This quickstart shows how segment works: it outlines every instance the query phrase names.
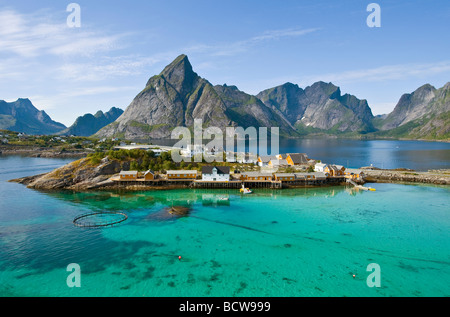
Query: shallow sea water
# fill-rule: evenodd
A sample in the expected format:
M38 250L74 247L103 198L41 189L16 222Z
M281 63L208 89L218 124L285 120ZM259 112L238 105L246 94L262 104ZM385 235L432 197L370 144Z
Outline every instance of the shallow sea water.
M0 186L0 296L269 296L450 296L450 290L450 189L444 186L385 184L371 184L377 192L356 192L344 187L330 187L315 189L257 190L251 195L241 195L235 190L183 190L131 192L38 192L4 180L29 174L29 170L50 170L66 161L24 158L20 161L2 158ZM92 211L122 211L128 215L128 220L112 228L88 229L75 227L71 222L77 215ZM66 284L69 263L78 263L81 269L81 288L71 288ZM370 273L366 270L369 263L377 263L381 269L381 287L368 287L366 281ZM185 217L175 217L166 211L171 205L188 207L190 211ZM13 167L27 162L25 171ZM229 197L227 202L218 197Z

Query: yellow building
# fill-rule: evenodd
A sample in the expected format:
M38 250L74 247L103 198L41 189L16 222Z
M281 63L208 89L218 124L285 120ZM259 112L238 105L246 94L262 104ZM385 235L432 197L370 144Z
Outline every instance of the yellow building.
M334 177L339 176L344 176L345 167L340 165L327 165L324 170L324 172L329 173L329 175Z
M145 172L144 175L144 179L147 181L154 180L156 175L155 174L152 170L149 170Z
M251 172L246 172L241 174L241 180L252 181L268 181L272 180L272 174L270 173Z
M347 169L344 171L344 175L348 178L355 179L362 179L365 177L365 173L361 170L357 169Z
M136 171L121 171L119 175L120 176L120 180L136 180L138 177L138 172Z
M294 181L295 179L295 174L293 173L277 173L273 174L273 179L277 181Z
M180 179L180 180L187 179L196 179L198 171L196 170L169 170L166 172L167 178L168 179L175 179L173 180Z
M288 164L292 166L297 165L308 165L308 158L306 154L304 153L290 153L286 155L286 160Z

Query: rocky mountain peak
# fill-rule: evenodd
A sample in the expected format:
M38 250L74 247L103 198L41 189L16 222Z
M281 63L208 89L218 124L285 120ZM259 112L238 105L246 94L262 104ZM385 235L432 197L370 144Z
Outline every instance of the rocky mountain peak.
M176 90L181 94L183 94L188 91L190 91L199 77L193 70L191 63L186 55L182 54L176 58L173 62L166 66L159 76L163 78Z

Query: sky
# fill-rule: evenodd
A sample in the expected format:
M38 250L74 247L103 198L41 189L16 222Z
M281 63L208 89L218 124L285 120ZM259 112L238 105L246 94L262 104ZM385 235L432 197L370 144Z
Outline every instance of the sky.
M12 101L28 97L39 110L45 110L54 120L70 126L78 116L99 111L107 111L113 106L125 109L143 88L150 77L161 72L164 67L181 54L187 55L195 71L214 85L221 84L236 85L239 89L251 94L289 82L304 88L318 81L331 82L347 93L368 101L374 115L391 112L403 93L412 92L427 82L438 89L450 81L450 0L414 0L380 1L350 0L279 1L249 0L148 1L84 0L73 1L51 0L30 1L26 0L0 1L0 100ZM380 27L368 27L367 18L374 12L366 9L372 1L380 6ZM73 27L72 11L66 11L70 3L79 4L79 27Z

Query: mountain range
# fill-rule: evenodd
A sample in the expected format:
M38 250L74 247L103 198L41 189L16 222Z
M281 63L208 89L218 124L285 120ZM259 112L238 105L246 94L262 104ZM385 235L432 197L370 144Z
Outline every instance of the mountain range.
M74 124L68 128L51 120L44 112L40 112L36 109L30 112L36 115L23 117L21 112L11 110L15 104L32 103L27 99L20 99L14 103L6 103L0 100L0 129L23 129L30 126L29 132L39 130L36 120L42 124L42 131L49 133L84 135L94 135L94 137L115 137L132 140L170 138L172 129L178 126L193 128L194 119L202 119L203 127L214 126L223 129L227 127L279 127L280 135L286 137L300 137L308 135L327 135L364 138L402 138L440 140L450 140L450 82L438 89L428 84L422 86L413 92L402 95L392 113L374 116L366 100L347 94L342 94L340 88L331 83L319 81L303 89L296 84L288 83L262 91L256 95L248 94L231 85L214 85L194 72L193 68L186 55L181 55L164 68L161 73L150 78L143 90L137 94L125 111L115 108L106 113L98 112L94 115L88 114L78 118Z
M64 135L91 136L105 126L115 121L124 111L113 106L106 114L99 110L95 115L90 114L86 114L77 118L73 125L67 127L63 124L52 120L44 111L39 111L32 103L29 99L25 99L19 98L17 101L11 102L0 100L0 130L7 130L25 133L32 135Z
M61 131L57 134L65 135L90 136L94 134L107 125L115 121L124 111L121 109L113 107L107 112L99 111L93 115L91 114L86 114L77 118L73 125L68 128Z
M0 129L21 132L28 134L54 134L67 127L63 124L52 120L43 110L41 111L35 108L29 99L23 99L21 98L13 102L7 102L0 99Z

